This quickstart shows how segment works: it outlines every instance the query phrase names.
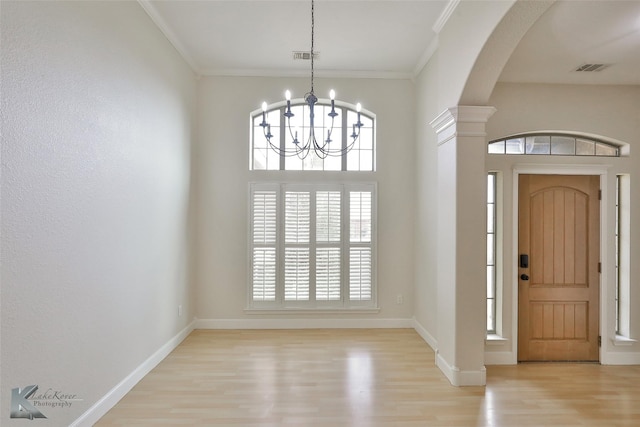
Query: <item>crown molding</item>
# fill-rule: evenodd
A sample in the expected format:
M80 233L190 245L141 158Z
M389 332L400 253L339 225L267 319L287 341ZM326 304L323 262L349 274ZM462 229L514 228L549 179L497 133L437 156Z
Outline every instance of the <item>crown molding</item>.
M433 39L426 48L417 63L413 71L412 81L417 78L438 48L439 34L444 27L456 8L460 2L460 0L449 0L441 14L432 27L435 34Z
M423 53L416 65L413 72L413 79L417 78L438 48L438 35L436 34Z
M260 69L203 69L198 73L203 76L222 77L310 77L310 70ZM322 70L314 69L314 76L320 78L346 78L369 79L408 80L413 79L413 74L409 72L379 71L333 70Z
M435 23L432 28L435 33L439 34L444 27L456 8L460 2L460 0L450 0L443 11L440 16Z
M151 4L149 0L137 0L140 5L147 14L169 41L182 57L185 61L196 74L201 75L200 71L192 57L187 52L187 50L167 24L155 7Z

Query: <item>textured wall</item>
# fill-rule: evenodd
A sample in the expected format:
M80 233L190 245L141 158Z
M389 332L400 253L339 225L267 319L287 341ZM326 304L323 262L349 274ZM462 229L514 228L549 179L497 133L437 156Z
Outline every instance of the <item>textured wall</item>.
M68 425L189 323L195 314L189 288L188 247L190 152L195 102L195 80L189 69L136 2L2 2L2 187L1 380L0 425L26 425L24 420L9 420L11 389L36 384L42 393L48 389L76 395L83 400L63 408L42 407L47 420L38 420L39 425L59 426ZM183 304L183 316L178 317L178 304Z

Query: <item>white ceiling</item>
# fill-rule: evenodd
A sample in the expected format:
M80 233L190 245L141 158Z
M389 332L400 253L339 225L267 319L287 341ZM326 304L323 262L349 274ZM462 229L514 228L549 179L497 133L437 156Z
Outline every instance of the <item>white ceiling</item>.
M311 2L300 0L215 0L211 1L140 1L143 6L187 60L200 74L261 75L284 75L309 74L310 61L293 60L293 51L311 51ZM318 73L363 76L411 77L436 35L432 28L449 2L445 0L391 0L382 1L360 0L316 0L315 9L314 51L320 54L314 65Z
M519 82L585 84L640 84L640 1L627 1L614 0L586 1L561 1L554 4L535 24L523 38L503 70L500 81ZM585 63L596 64L612 64L600 72L574 72L576 68Z
M292 51L309 51L311 40L311 2L300 0L244 0L170 1L138 0L197 73L205 75L251 75L272 76L308 75L310 66L309 61L293 61ZM501 81L516 82L623 84L640 84L640 0L559 1L550 8L524 37L504 69ZM334 76L411 78L418 74L437 46L437 34L456 6L458 0L315 0L315 52L320 54L314 65L318 75ZM579 73L572 71L583 63L613 64L601 72Z

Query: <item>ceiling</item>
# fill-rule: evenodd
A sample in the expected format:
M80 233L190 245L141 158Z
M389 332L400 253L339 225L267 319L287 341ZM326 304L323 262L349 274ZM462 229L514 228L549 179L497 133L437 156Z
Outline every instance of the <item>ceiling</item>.
M500 81L517 82L583 84L640 84L640 1L601 0L599 1L561 1L556 3L538 20L521 41L503 70ZM584 64L611 64L607 68L593 72L575 72L577 68Z
M311 42L311 2L299 0L242 0L170 1L138 0L143 7L196 72L203 75L292 76L309 74L309 61L293 59L293 51L309 51ZM506 65L500 80L508 82L570 83L579 84L640 84L640 1L598 0L594 1L560 1L553 5L526 34ZM437 46L437 34L457 5L459 0L315 0L314 50L318 55L314 65L318 76L412 78L418 74ZM576 68L585 63L608 64L601 72L575 72Z

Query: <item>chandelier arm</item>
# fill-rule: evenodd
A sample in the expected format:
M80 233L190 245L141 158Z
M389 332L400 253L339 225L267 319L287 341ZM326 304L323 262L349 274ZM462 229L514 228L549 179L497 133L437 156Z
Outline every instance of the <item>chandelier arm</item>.
M331 116L330 114L331 120L331 126L328 130L328 132L326 144L329 144L331 141L331 136L333 132L334 126L334 122L335 116Z
M304 146L305 153L304 158L306 158L311 151L312 147L314 151L317 155L316 146L316 141L315 134L313 130L313 128L311 128L309 135L306 142Z
M351 151L358 140L359 135L359 131L357 137L352 140L348 145L343 148L338 149L322 148L322 152L329 156L340 157L347 153Z
M328 132L327 141L323 140L323 144L319 147L323 154L328 155L335 155L332 153L337 153L342 152L342 148L338 149L331 149L330 145L329 145L332 141L330 137L333 132L334 126L334 122L335 116L330 116L331 118L331 126L328 130Z
M305 158L309 151L307 147L297 148L293 150L289 149L283 149L277 145L272 142L271 139L273 135L268 136L265 127L264 133L265 138L270 148L280 156L283 157L288 157L299 156L300 151L301 153L306 148L307 153L301 158Z
M324 148L324 143L323 145L319 144L315 136L315 131L312 131L313 136L312 140L314 151L318 157L322 159L325 159L329 156Z
M287 128L291 137L291 139L296 147L298 147L299 143L299 142L297 139L297 131L295 137L294 136L293 132L291 127L290 118L287 118Z
M306 159L310 152L310 147L307 145L303 145L305 146L301 147L298 149L296 154L299 159L302 160Z

